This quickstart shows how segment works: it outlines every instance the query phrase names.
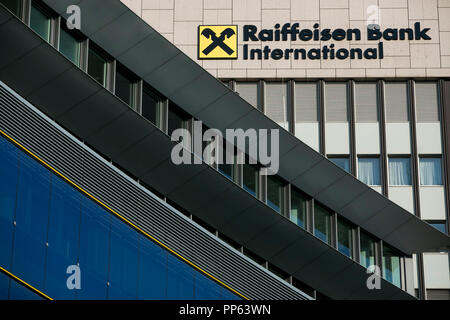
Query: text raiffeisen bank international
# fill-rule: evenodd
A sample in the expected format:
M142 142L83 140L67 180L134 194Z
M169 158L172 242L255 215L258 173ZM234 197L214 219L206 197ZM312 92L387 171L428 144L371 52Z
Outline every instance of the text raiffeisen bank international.
M263 60L274 59L272 60L289 59L325 59L338 59L342 60L347 59L383 59L384 55L383 41L412 40L431 40L431 38L427 33L431 28L421 28L420 22L416 22L413 28L399 28L401 29L388 28L381 30L378 28L367 28L367 40L377 42L375 47L362 49L362 48L353 47L349 49L345 48L336 49L334 43L324 45L320 48L314 48L307 50L303 48L289 48L285 49L275 48L265 45L262 49L250 48L247 43L243 45L243 60ZM312 29L299 29L299 23L292 24L287 23L282 26L276 23L273 29L263 29L259 31L256 25L243 25L243 42L255 42L259 41L264 42L291 41L291 45L295 42L308 42L312 41L316 42L320 41L324 42L329 41L361 41L361 30L356 28L350 29L321 29L318 23L314 24Z

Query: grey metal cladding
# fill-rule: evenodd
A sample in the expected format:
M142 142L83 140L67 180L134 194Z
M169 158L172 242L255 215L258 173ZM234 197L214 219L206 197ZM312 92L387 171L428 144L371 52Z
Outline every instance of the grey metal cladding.
M307 299L308 297L295 288L270 273L197 225L127 177L75 139L32 106L14 96L1 83L0 92L0 128L57 170L116 211L160 241L237 291L252 299Z

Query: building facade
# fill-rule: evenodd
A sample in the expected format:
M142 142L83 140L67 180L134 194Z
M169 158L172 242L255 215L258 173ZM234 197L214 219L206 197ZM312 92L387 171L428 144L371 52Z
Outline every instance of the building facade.
M70 1L5 0L1 2L0 37L9 45L1 50L0 91L2 248L0 299L37 298L74 299L318 299L450 299L448 218L450 184L449 128L450 80L450 3L446 1L252 1L146 0L79 1L81 28L73 31L66 22L71 20ZM280 129L280 169L277 175L265 176L260 164L209 164L175 166L171 161L171 133L178 128L193 130L195 120L202 120L206 128ZM383 287L377 291L368 289L366 268L374 267ZM236 31L204 35L204 28L236 26ZM238 56L208 58L204 48L210 46L211 52L232 51ZM68 276L81 269L81 288L73 288L78 280ZM247 158L248 149L236 149L233 158ZM199 43L204 36L209 42L202 48ZM203 158L193 150L192 157Z

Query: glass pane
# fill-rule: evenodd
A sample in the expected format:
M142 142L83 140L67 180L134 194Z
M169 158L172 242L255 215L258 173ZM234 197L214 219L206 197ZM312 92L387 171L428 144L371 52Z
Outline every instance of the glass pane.
M28 156L21 152L19 156L20 176L19 174L17 201L16 216L16 225L14 235L14 248L12 269L12 273L36 288L42 290L44 279L44 271L46 250L48 219L49 215L50 185L50 172Z
M60 41L59 48L60 52L64 54L68 59L78 66L80 65L80 41L76 39L76 38L63 28L61 28L60 31Z
M81 273L81 290L77 290L77 299L106 299L107 295L108 267L109 236L110 230L111 215L88 198L82 197L80 243L79 265Z
M114 217L112 217L111 230L110 250L109 271L109 276L108 299L137 299L138 283L138 271L139 249L139 234L128 226Z
M420 185L442 185L441 158L420 158Z
M265 90L266 99L265 104L265 111L266 115L279 125L287 130L288 128L288 123L287 96L287 88L285 83L266 83Z
M314 122L318 122L319 116L319 109L317 101L318 101L317 84L315 83L309 83L295 82L295 117L296 123Z
M360 180L368 185L380 185L380 167L378 158L359 158L358 163L358 176Z
M18 166L18 149L2 137L0 137L0 253L0 266L10 270L11 266L11 259L13 235L13 226L16 197L17 188Z
M118 71L116 73L115 91L115 95L118 97L127 104L133 107L133 82L125 73Z
M378 122L377 94L377 90L376 83L355 83L355 104L356 118L356 122L361 123L373 123Z
M433 82L417 82L415 85L417 122L440 122L440 114L438 96L438 90L437 83Z
M228 178L228 179L233 180L233 165L231 164L227 164L223 163L218 165L218 171L223 175Z
M387 245L383 245L383 278L390 282L398 287L402 286L401 285L400 264L400 256L395 251L395 250Z
M146 238L140 235L139 238L140 249L139 264L138 298L142 300L160 300L166 298L167 268L167 252Z
M326 122L347 122L348 120L347 92L347 85L344 83L325 83L325 102Z
M42 11L42 10L34 5L31 6L30 21L30 27L39 35L45 40L48 42L50 38L50 20L49 16Z
M282 208L283 196L284 195L283 188L284 185L280 180L273 176L267 176L267 204L276 211L280 213L281 213Z
M389 158L389 185L411 185L411 175L410 158Z
M342 219L338 218L337 220L337 224L338 246L338 250L342 253L346 255L351 258L353 258L353 244L352 225Z
M316 204L314 206L314 235L323 241L329 244L331 243L331 215L327 210Z
M252 165L248 164L244 164L243 167L243 188L254 196L257 197L258 187L258 171L256 167Z
M338 158L332 157L328 159L338 166L347 172L350 172L349 161L349 159L347 158Z
M432 226L443 233L446 233L446 224L444 223L435 223L429 222L431 226Z
M386 118L386 122L391 123L400 123L409 121L409 116L407 100L407 88L406 83L402 82L395 82L391 83L385 83L385 100Z
M46 264L46 277L45 292L50 296L59 299L75 299L75 290L69 290L66 284L68 276L67 269L70 265L76 265L78 261L81 205L81 194L71 186L54 175L52 175L52 183L50 209L49 224L47 257Z
M188 125L188 121L190 117L181 110L176 106L172 104L169 106L168 115L168 135L172 134L174 130L181 128L187 129Z
M308 201L307 200L302 194L294 189L291 189L291 201L290 220L292 221L303 228L305 228L306 224L306 217Z
M106 83L106 59L104 58L92 48L89 49L88 60L88 74L92 77L98 82L105 87Z
M144 87L143 91L142 102L142 116L149 120L150 121L154 124L158 126L160 126L159 121L159 115L161 99L154 93L148 88Z
M20 12L21 6L21 0L0 0L0 3L4 5L7 8L13 13L17 16L19 17L21 16Z
M258 93L258 84L255 82L237 82L236 85L236 92L238 92L240 96L253 106L259 108Z
M370 266L375 265L375 240L371 237L363 232L361 232L360 235L360 264L366 268Z
M168 254L168 259L167 268L168 272L167 281L167 299L172 300L190 300L194 299L194 270L189 266L171 254Z

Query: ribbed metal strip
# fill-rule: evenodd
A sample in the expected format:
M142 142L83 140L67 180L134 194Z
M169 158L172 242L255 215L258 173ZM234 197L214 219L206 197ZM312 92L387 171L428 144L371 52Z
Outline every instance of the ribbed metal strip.
M7 90L5 85L0 84L0 128L38 156L117 212L160 241L224 283L252 299L306 299L301 292L273 275L193 222L126 176L104 159L94 153L87 147L68 135L63 129L56 125L34 107L24 102Z

